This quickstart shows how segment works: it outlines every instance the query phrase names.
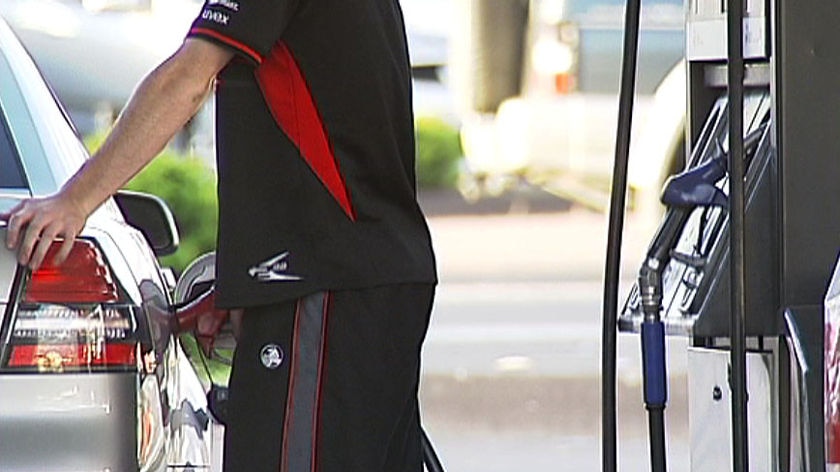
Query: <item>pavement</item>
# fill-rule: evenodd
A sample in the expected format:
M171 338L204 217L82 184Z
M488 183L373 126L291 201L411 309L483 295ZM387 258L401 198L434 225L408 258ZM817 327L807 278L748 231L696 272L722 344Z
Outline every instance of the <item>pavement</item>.
M537 190L532 189L523 192L511 193L470 203L453 190L429 190L420 192L418 199L427 216L438 261L441 283L557 280L564 281L580 280L603 281L608 229L608 215L576 206L568 201ZM622 242L621 277L634 278L654 228L649 218L631 214L625 218Z

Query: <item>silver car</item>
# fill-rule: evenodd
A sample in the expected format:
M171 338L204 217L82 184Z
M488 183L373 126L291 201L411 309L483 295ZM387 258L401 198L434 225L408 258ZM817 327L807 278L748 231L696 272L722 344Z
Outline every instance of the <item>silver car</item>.
M157 265L155 255L174 250L178 243L171 216L163 203L146 195L122 193L92 214L68 261L57 268L48 263L34 273L17 265L14 253L0 247L0 471L169 471L210 469L219 456L220 434L208 407L204 388L172 329L172 276ZM6 211L22 198L54 193L89 156L34 65L6 24L0 20L0 211ZM5 241L6 225L0 222L0 241Z

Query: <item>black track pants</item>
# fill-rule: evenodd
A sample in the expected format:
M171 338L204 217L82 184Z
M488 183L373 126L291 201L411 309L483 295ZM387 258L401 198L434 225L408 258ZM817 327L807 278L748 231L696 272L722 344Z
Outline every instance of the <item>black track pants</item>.
M235 355L230 387L230 415L225 437L225 472L422 472L422 460L417 393L420 367L420 349L427 330L435 288L427 284L405 284L360 290L320 292L292 302L246 309Z

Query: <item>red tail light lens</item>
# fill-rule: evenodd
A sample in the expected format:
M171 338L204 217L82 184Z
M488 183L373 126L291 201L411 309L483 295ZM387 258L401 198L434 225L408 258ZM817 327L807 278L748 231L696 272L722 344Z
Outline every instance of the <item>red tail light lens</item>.
M98 346L94 344L80 344L76 345L32 345L14 346L11 352L8 367L31 367L36 368L40 371L61 372L68 368L84 366L120 366L136 364L136 354L134 346L123 344L107 344L103 346Z
M8 346L2 368L7 371L27 371L59 373L70 371L109 370L128 370L137 368L138 360L134 311L136 307L122 302L119 290L109 267L97 246L90 240L76 240L67 260L60 266L53 265L52 260L61 243L54 243L48 252L43 266L32 274L24 289L22 300L11 321Z
M25 296L25 301L33 303L81 303L116 302L119 298L117 287L109 268L103 259L100 252L91 240L76 240L67 260L59 266L53 265L53 260L60 247L58 242L52 244L45 257L43 265L32 274Z

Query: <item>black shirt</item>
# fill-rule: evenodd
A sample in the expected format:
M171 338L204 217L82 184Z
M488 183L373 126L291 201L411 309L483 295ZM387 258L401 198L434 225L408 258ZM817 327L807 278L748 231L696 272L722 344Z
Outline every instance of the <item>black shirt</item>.
M188 33L232 48L238 55L220 74L217 81L217 153L219 180L220 223L217 262L217 304L228 307L257 305L282 301L319 290L363 288L386 284L436 281L435 263L428 229L416 201L413 122L410 73L404 26L398 0L208 0Z

